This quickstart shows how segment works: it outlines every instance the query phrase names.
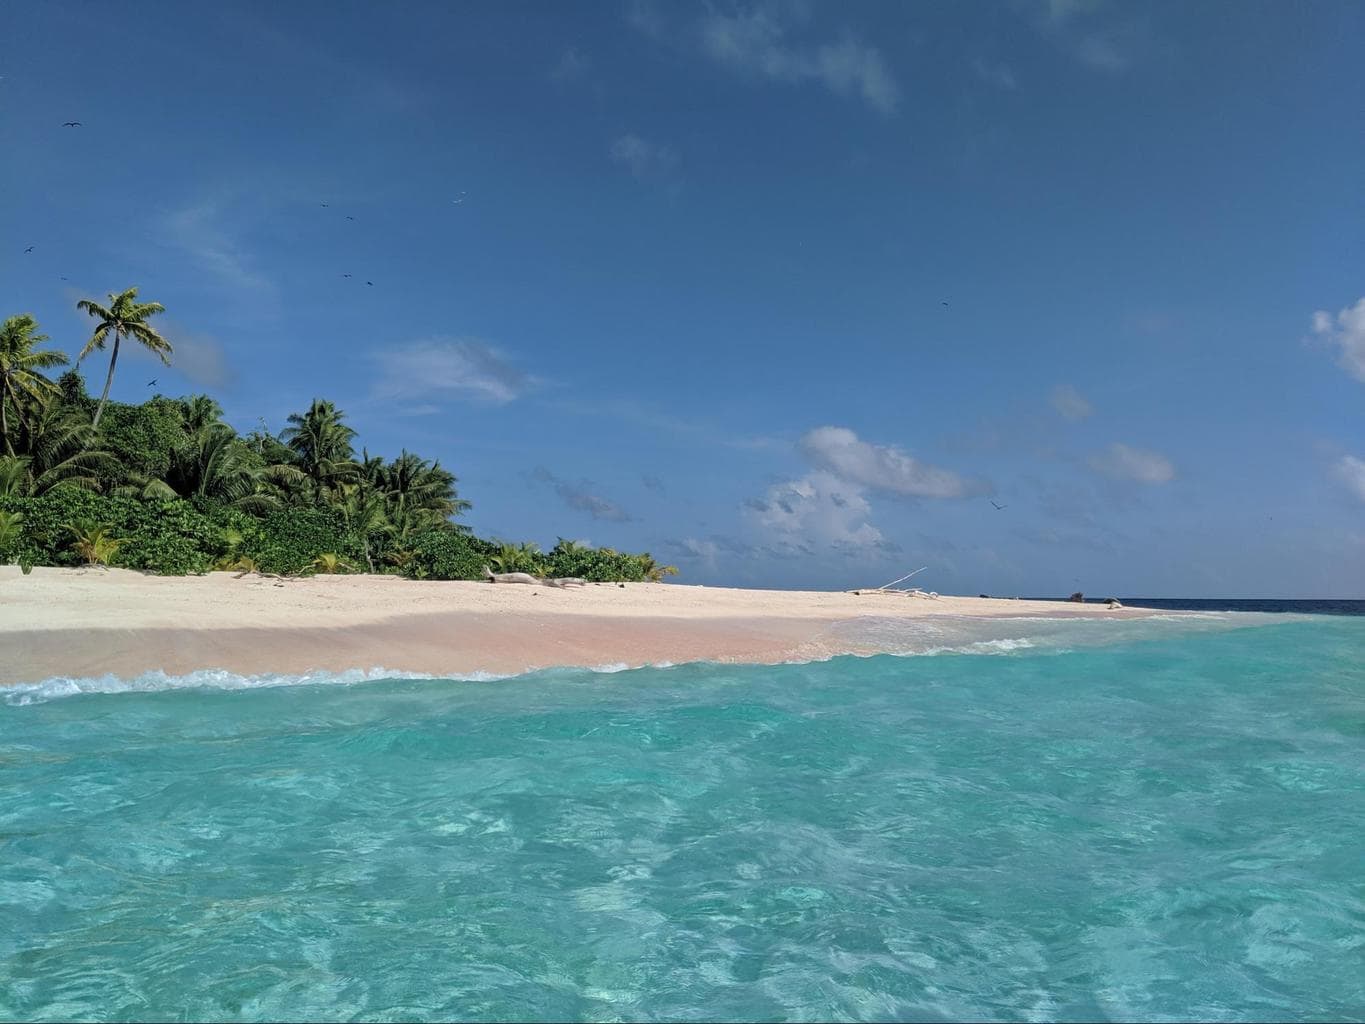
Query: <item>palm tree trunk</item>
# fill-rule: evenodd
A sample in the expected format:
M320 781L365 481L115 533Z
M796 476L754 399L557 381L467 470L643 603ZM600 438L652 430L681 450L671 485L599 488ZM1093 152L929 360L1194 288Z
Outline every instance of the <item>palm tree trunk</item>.
M11 456L16 455L9 435L7 417L5 411L5 393L4 389L0 389L0 436L3 436L7 454Z
M119 352L120 340L120 334L115 332L115 341L112 352L106 381L97 411L92 423L92 434L96 431L107 401Z

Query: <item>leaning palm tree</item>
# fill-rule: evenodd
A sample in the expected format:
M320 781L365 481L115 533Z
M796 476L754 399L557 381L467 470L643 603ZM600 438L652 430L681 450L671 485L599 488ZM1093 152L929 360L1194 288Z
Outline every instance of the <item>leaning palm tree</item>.
M137 287L132 287L119 294L109 293L110 304L107 308L89 300L80 300L76 306L100 322L78 358L78 362L95 350L103 350L111 333L114 340L106 382L92 424L92 431L96 430L107 402L122 339L127 337L136 341L158 356L164 364L169 365L167 357L172 351L171 344L146 322L149 318L165 311L160 302L137 303Z
M35 350L35 346L50 339L38 332L38 323L31 314L20 314L6 319L0 326L0 432L7 455L16 455L8 420L8 409L13 407L19 426L25 427L23 410L25 402L41 406L57 393L57 385L38 371L64 365L68 359L63 353L51 350Z

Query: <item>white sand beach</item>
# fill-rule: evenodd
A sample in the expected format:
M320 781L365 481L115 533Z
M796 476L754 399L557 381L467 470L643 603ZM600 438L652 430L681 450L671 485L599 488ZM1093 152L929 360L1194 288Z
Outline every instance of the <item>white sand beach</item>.
M571 589L467 582L419 582L384 576L319 576L285 580L218 572L199 577L157 577L124 570L36 568L28 577L13 567L0 567L0 685L64 676L131 675L159 669L176 675L210 667L246 674L377 667L435 674L508 673L548 667L695 661L772 662L873 651L831 634L831 626L861 617L896 618L1038 616L1140 617L1150 612L1051 601L732 589L672 584L603 584Z

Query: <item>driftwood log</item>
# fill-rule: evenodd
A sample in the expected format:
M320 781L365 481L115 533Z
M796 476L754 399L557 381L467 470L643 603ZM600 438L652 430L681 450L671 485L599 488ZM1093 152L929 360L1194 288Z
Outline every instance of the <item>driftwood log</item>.
M587 586L587 581L581 578L570 577L558 578L537 577L525 572L494 573L485 566L484 573L485 579L491 583L543 585L555 588L567 588L573 586Z

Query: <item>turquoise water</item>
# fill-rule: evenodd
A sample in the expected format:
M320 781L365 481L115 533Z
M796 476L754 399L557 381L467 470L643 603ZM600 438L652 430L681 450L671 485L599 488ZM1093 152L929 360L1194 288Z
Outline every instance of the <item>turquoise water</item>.
M563 671L501 681L402 680L282 686L205 675L194 689L144 679L141 691L61 696L72 684L12 690L0 707L0 1019L285 1019L1362 1019L1365 1006L1365 620L1323 619L1187 632L1152 624L1120 646L1095 645L1093 631L1053 624L974 654L853 659L777 667L687 666L602 674Z

